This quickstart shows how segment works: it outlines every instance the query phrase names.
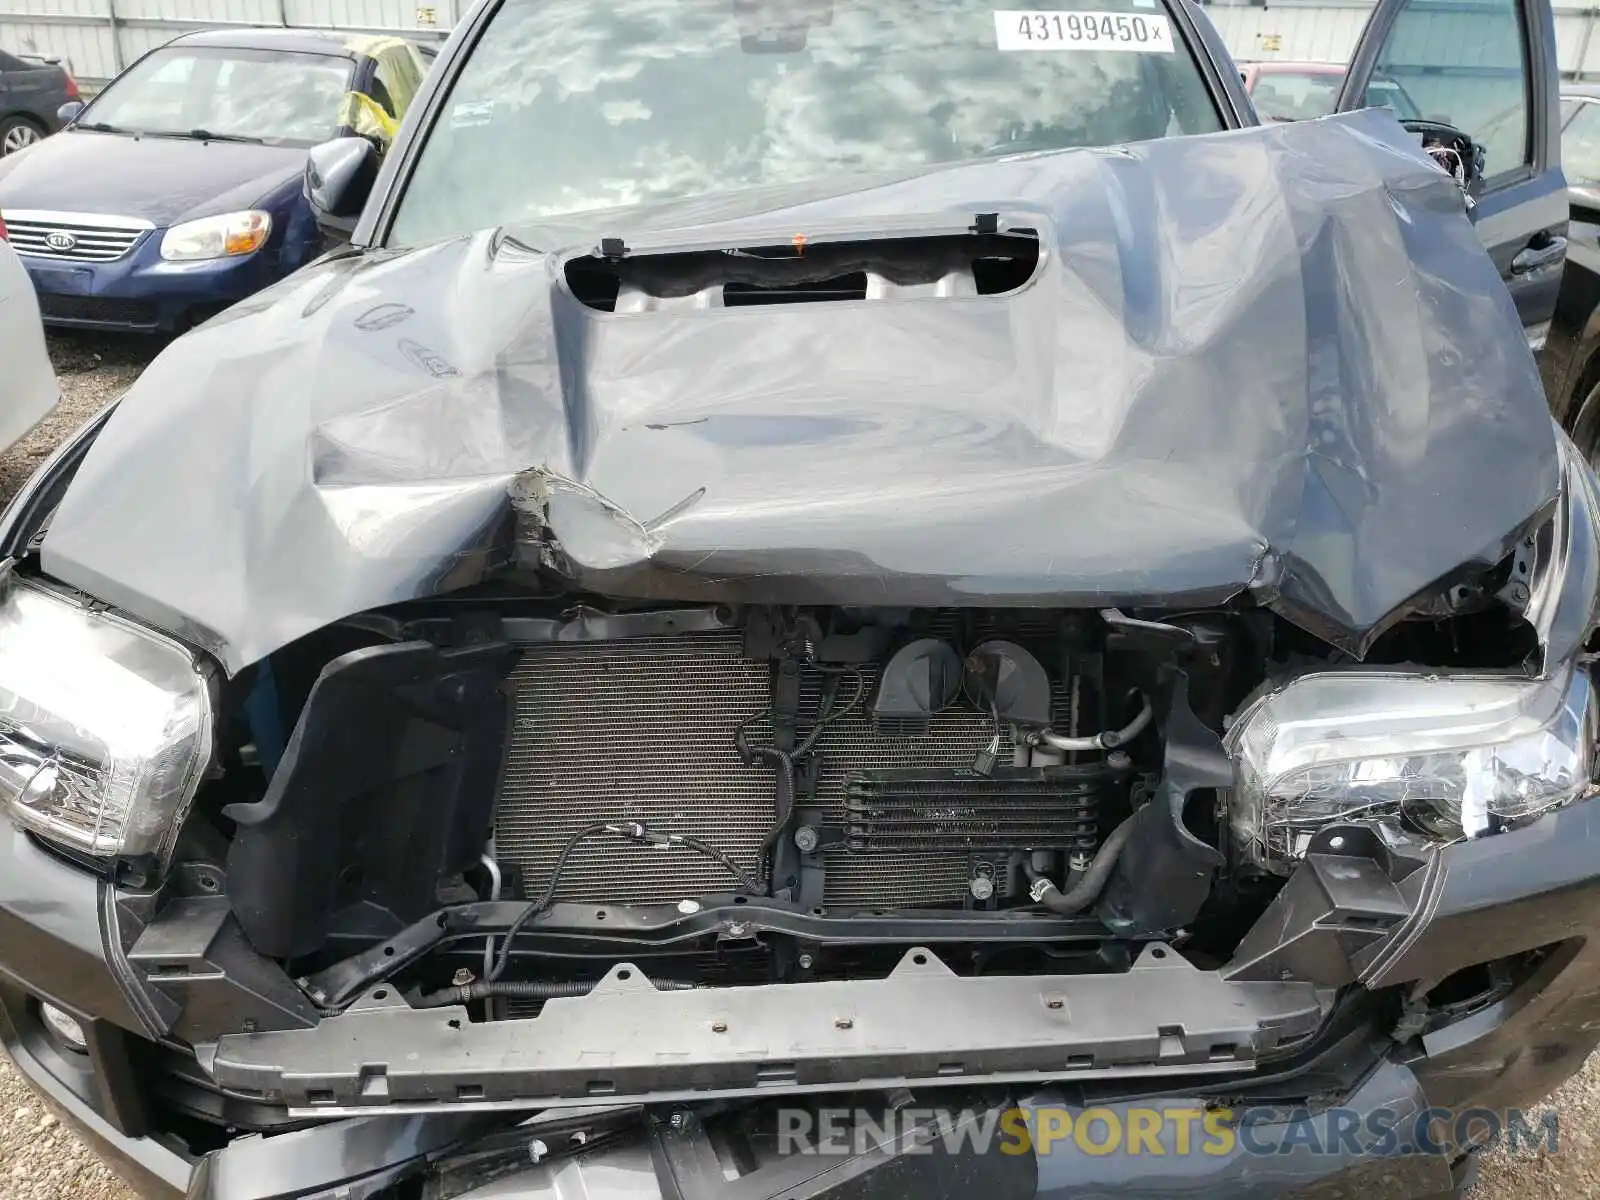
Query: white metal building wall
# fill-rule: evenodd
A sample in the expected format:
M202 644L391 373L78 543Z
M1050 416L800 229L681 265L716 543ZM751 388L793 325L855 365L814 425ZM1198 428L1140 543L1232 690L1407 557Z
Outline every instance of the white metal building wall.
M1306 5L1289 3L1269 7L1217 4L1206 9L1234 56L1239 59L1274 59L1342 62L1348 58L1364 25L1371 5L1364 3ZM1594 36L1600 10L1556 6L1557 58L1563 73L1571 77L1600 77L1600 39Z
M421 41L442 39L471 0L0 0L0 49L60 57L80 80L91 85L109 79L146 51L189 29L235 25L328 28L356 32L393 32Z

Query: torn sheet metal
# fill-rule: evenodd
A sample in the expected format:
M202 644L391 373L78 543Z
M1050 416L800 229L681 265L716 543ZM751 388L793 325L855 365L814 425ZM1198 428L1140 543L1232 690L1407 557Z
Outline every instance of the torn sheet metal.
M1460 195L1384 111L1105 150L1064 152L944 167L914 177L808 185L598 214L590 224L487 233L406 253L379 252L309 268L172 346L146 371L89 452L42 546L47 571L210 649L233 672L299 636L355 611L470 584L520 561L557 564L578 587L637 597L914 605L1124 605L1220 602L1247 589L1311 630L1357 649L1396 610L1468 561L1493 561L1558 487L1552 427L1513 305L1464 213ZM562 263L616 237L632 252L861 239L911 225L959 228L980 212L1039 231L1044 246L1033 282L1008 295L927 294L848 301L605 313L582 305L565 285Z

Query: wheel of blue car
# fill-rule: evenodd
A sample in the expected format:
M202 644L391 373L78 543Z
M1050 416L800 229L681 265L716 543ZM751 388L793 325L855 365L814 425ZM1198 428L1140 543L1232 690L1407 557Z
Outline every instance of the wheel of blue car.
M25 117L12 116L0 119L0 157L17 152L42 140L46 134L37 124Z

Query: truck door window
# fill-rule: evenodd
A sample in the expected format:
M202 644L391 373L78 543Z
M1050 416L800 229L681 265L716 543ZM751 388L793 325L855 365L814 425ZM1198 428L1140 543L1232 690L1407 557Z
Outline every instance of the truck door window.
M1531 161L1528 136L1528 60L1526 36L1518 0L1412 0L1398 13L1377 61L1366 103L1375 105L1391 102L1392 96L1379 93L1378 79L1404 90L1424 119L1443 122L1466 132L1485 149L1484 177L1492 185L1495 177L1517 172Z

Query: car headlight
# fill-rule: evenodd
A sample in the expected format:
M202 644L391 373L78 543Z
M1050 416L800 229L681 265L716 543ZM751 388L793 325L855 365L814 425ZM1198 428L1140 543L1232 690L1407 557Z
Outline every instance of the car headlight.
M160 252L163 259L174 261L193 261L217 259L250 254L264 246L271 232L271 215L265 211L251 210L200 219L176 225L167 230L162 240Z
M1280 873L1291 869L1320 827L1337 820L1397 820L1442 838L1477 837L1593 793L1597 720L1590 667L1581 652L1600 616L1600 483L1566 434L1555 429L1562 489L1550 518L1518 548L1503 596L1522 613L1541 643L1540 677L1349 670L1310 673L1258 697L1237 716L1225 740L1234 761L1236 784L1229 801L1230 828L1243 859Z
M1553 678L1533 680L1503 676L1433 676L1391 671L1338 671L1305 675L1255 700L1230 728L1226 744L1234 757L1236 782L1230 805L1231 829L1248 859L1271 870L1288 870L1320 828L1335 820L1397 819L1444 838L1474 837L1589 794L1595 754L1595 709L1588 667L1571 662Z
M34 583L13 578L0 601L0 796L18 823L48 839L93 857L165 861L211 754L212 708L208 684L195 658L177 643L121 617L83 605Z

